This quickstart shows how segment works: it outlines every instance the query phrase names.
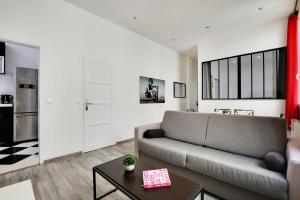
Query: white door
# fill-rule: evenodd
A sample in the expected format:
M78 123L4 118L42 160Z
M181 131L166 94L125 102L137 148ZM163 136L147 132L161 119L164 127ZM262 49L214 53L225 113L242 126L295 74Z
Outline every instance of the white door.
M115 138L111 131L112 125L112 68L110 65L101 63L95 59L85 58L84 61L84 69L83 73L84 75L83 79L84 85L84 100L84 140L84 152L90 151L107 146L112 145L116 143Z

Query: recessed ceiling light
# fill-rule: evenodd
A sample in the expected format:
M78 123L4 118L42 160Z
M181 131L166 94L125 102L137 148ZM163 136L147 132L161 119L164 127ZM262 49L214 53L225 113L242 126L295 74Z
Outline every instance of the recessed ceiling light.
M211 27L209 26L205 26L206 29L209 29Z
M263 10L263 7L259 7L260 8L256 9L260 11Z
M137 17L135 16L132 18L135 20L137 20Z

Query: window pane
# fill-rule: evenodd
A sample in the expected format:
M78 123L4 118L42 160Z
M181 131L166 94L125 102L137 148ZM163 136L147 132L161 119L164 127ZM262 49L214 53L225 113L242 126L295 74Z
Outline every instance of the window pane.
M218 66L218 61L215 61L211 62L211 97L214 99L219 98L219 80L218 73L219 75Z
M203 80L203 98L206 99L210 99L210 70L208 62L204 62L206 63L203 63L203 76L202 74Z
M255 98L263 98L263 53L258 53L256 54L252 54L252 92L252 97Z
M238 98L238 66L237 57L234 57L229 59L229 98Z
M286 85L286 48L282 48L278 50L277 51L277 66L278 74L277 72L278 77L277 84L277 89L278 95L277 93L277 98L284 98L286 97L286 93L285 89Z
M245 56L241 56L241 98L251 98L251 55L247 55Z
M220 71L220 98L228 98L228 60L226 59L222 59L224 60L220 60L219 65L220 63L220 69L219 67Z
M277 83L276 79L277 75L276 70L276 50L272 51L269 51L264 53L264 70L265 70L264 74L265 78L264 77L265 83L265 98L276 98L277 94L276 95L277 87Z

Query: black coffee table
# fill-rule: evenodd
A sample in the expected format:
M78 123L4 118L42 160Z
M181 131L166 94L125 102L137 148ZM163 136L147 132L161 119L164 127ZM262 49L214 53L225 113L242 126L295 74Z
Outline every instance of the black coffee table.
M130 198L136 200L164 200L168 199L177 200L189 200L195 199L201 192L201 200L205 199L204 198L204 187L196 183L181 176L177 175L173 173L169 170L169 175L172 183L172 187L159 188L145 189L142 187L143 181L143 170L149 170L163 168L165 167L160 164L152 161L150 162L146 159L137 159L134 171L132 172L126 172L122 164L124 157L121 157L114 160L104 163L93 168L93 192L94 200L101 199L114 192L120 190ZM96 191L96 173L100 175L116 187L112 190L104 194L97 198Z

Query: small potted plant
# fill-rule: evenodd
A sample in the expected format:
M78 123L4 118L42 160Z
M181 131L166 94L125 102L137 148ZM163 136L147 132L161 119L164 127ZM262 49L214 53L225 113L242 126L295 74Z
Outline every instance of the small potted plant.
M126 171L133 171L135 166L136 159L133 155L127 154L129 155L126 155L123 161L123 166L124 166Z

